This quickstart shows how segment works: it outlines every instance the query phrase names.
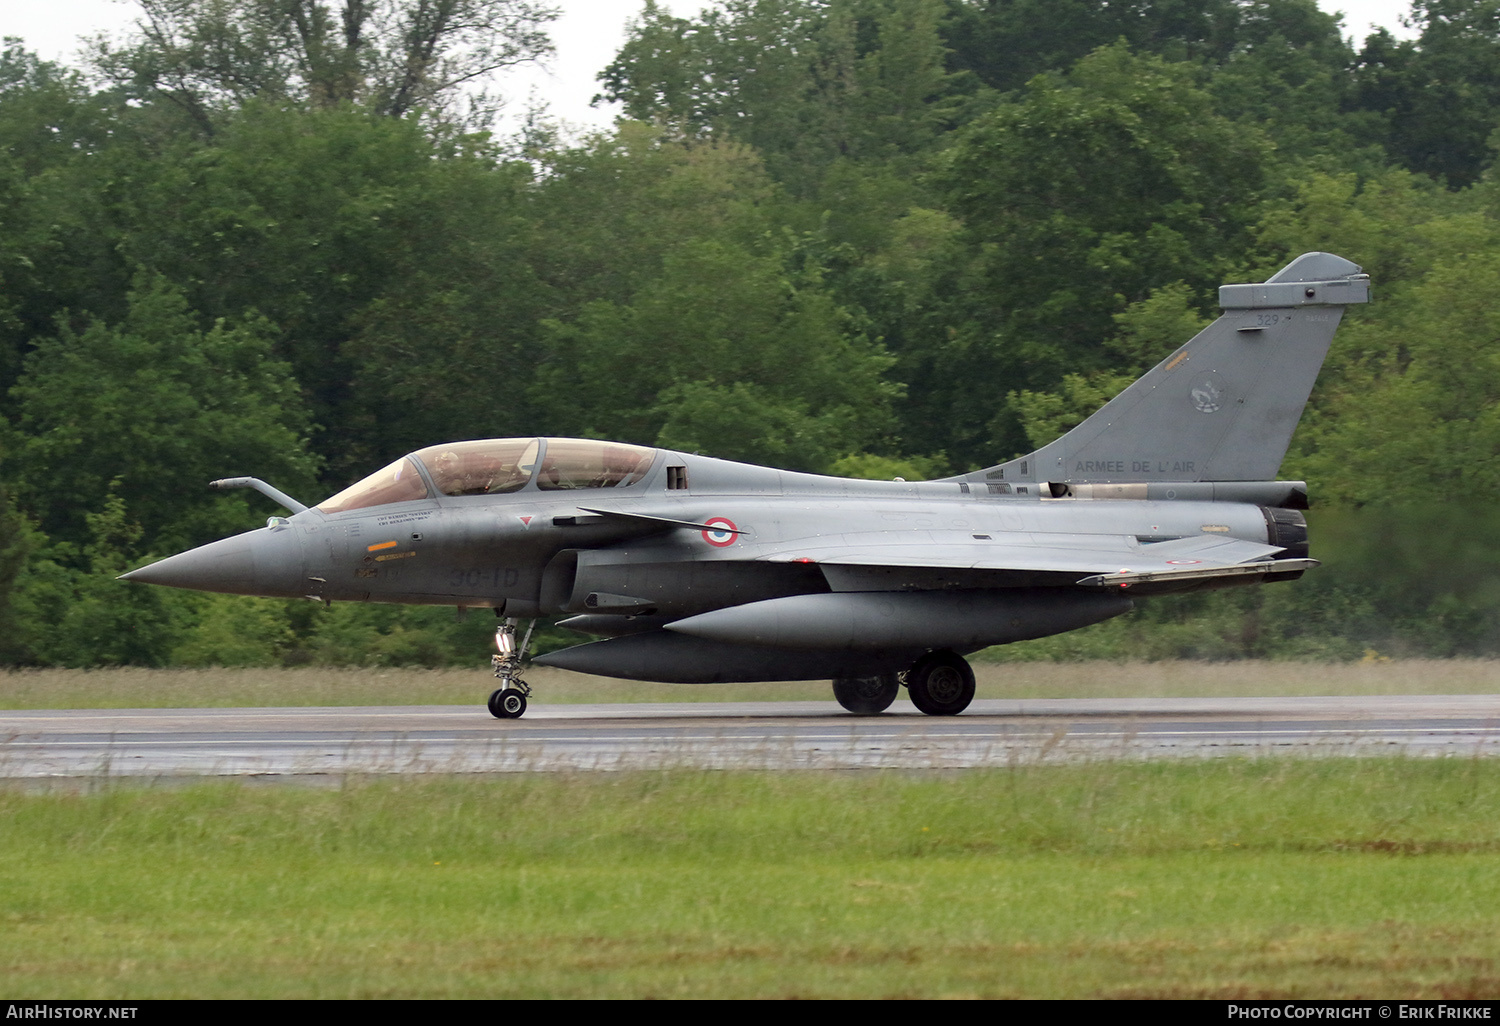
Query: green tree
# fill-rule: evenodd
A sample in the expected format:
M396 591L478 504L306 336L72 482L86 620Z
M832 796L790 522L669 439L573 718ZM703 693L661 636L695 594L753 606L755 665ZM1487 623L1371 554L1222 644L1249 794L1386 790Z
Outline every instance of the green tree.
M124 310L110 307L110 298L118 300L129 278L117 270L118 259L97 206L97 186L87 171L90 160L124 130L114 115L115 103L89 93L79 75L28 53L18 40L10 39L0 49L0 411L5 410L4 393L14 383L32 338L49 332L53 318L63 307L90 308L109 314Z
M587 305L574 321L550 323L549 359L539 370L532 400L548 422L574 434L614 437L805 470L821 470L838 457L867 448L892 427L888 406L895 390L881 378L891 361L865 338L814 277L789 275L783 254L757 254L721 240L699 240L683 245L667 256L660 277L640 289L627 304L601 300Z
M384 279L364 282L374 296L350 314L338 357L351 371L348 397L339 410L344 451L329 461L348 483L398 453L446 439L527 434L537 430L521 385L541 357L538 322L553 309L551 295L537 274L538 225L532 209L534 182L526 164L499 161L490 147L477 144L430 162L400 207L391 213L394 249Z
M289 101L321 108L355 103L376 114L399 117L423 108L454 122L468 89L472 112L483 125L495 111L491 99L472 90L495 72L552 52L544 28L557 11L535 0L228 0L136 0L143 10L132 37L122 46L99 40L91 58L97 72L139 98L176 105L203 131L214 133L226 115L254 100Z
M1102 343L1113 333L1113 316L1164 282L1181 281L1197 295L1209 295L1224 279L1234 253L1247 244L1265 179L1266 139L1218 114L1192 67L1134 55L1117 43L1082 59L1067 76L1038 77L1015 103L1003 105L964 131L942 174L952 212L963 221L963 260L944 311L958 336L933 355L938 378L947 378L934 405L955 410L962 435L939 447L967 458L989 463L1027 444L1002 399L1012 390L1046 391L1067 375L1105 370L1111 361Z
M1381 473L1372 479L1363 475L1369 459L1379 460L1380 448L1369 441L1404 429L1403 420L1391 416L1391 397L1383 388L1411 369L1414 346L1431 359L1446 360L1445 339L1424 322L1429 315L1441 321L1447 316L1413 294L1432 282L1438 267L1456 258L1485 252L1495 244L1495 222L1486 211L1483 191L1447 192L1426 177L1395 168L1377 176L1310 174L1297 183L1292 194L1266 204L1257 230L1257 254L1245 280L1262 280L1299 253L1318 248L1352 256L1372 277L1375 292L1371 305L1347 310L1289 451L1284 474L1317 482L1319 499L1346 505L1379 494L1396 497L1386 488L1402 476ZM1376 433L1363 440L1352 425L1371 416L1384 423L1367 425ZM1308 461L1328 447L1328 433L1342 437L1318 467ZM1403 487L1415 497L1425 486L1408 476Z
M1320 62L1341 68L1347 65L1347 51L1334 16L1321 12L1312 0L1012 0L947 0L950 18L943 37L953 53L951 65L972 74L997 91L1019 90L1036 75L1063 70L1098 48L1122 40L1137 54L1152 54L1171 62L1194 62L1214 69L1248 59L1281 62L1293 54L1317 54Z
M669 130L625 122L613 136L553 156L538 193L538 269L555 305L544 336L536 386L529 393L536 422L557 433L606 435L815 470L846 454L872 448L885 454L893 444L891 406L898 392L883 376L891 360L872 338L860 310L839 300L830 282L830 260L848 246L829 242L827 221L798 232L801 209L775 186L754 151L741 144L715 140L681 140ZM889 261L905 273L920 261L900 246L890 246Z
M790 214L758 155L746 145L725 140L687 140L670 130L636 122L623 122L611 135L595 137L582 146L546 154L532 209L539 228L530 260L559 318L575 317L585 303L601 300L621 304L661 273L667 255L687 241L710 237L752 251L779 247Z
M415 121L375 117L349 108L307 111L256 104L230 118L212 140L179 137L155 155L146 146L117 148L101 156L113 174L107 197L107 217L125 257L182 285L189 304L205 321L263 315L275 329L275 349L306 394L318 451L325 456L328 488L341 487L389 455L386 444L406 434L400 423L392 438L382 428L391 412L406 420L401 404L388 411L377 389L400 377L402 362L393 347L411 346L410 364L418 365L430 344L444 373L462 373L441 356L456 341L413 334L426 295L456 293L468 325L493 314L492 331L514 338L536 319L509 301L519 295L529 303L529 237L522 205L529 172L499 160L491 146L476 137L434 142Z
M1334 15L1321 11L1310 0L1260 0L1236 5L1237 22L1221 41L1221 49L1205 61L1211 72L1206 87L1215 98L1217 112L1243 124L1256 126L1274 141L1279 159L1377 171L1387 162L1383 149L1367 147L1370 116L1354 109L1352 68L1356 58Z
M309 488L317 463L306 451L307 419L287 367L272 357L270 327L262 320L216 323L207 332L199 328L180 291L158 276L141 274L131 292L128 317L115 328L93 319L81 333L60 319L56 338L40 341L27 359L22 378L12 391L22 438L13 459L19 500L53 540L81 542L88 537L87 520L114 495L146 526L145 549L169 552L243 529L248 516L243 495L212 493L206 482L235 473L274 478L293 493Z
M1500 328L1484 297L1500 285L1500 229L1489 184L1454 194L1409 171L1393 170L1381 176L1313 175L1301 182L1294 196L1269 206L1259 231L1262 245L1273 244L1261 267L1270 268L1313 243L1360 260L1375 280L1374 302L1347 315L1292 443L1282 475L1310 482L1313 553L1326 564L1298 589L1307 596L1282 608L1267 607L1266 623L1287 638L1343 637L1356 650L1444 656L1495 652L1500 641L1500 567L1485 540L1500 493L1500 375L1493 355Z
M826 472L835 476L874 480L892 480L919 481L933 479L945 474L947 467L946 459L940 455L936 457L918 457L896 458L864 453L855 453L838 460L828 467Z
M1104 347L1116 356L1111 368L1086 374L1065 374L1060 390L1045 392L1023 390L1007 398L1025 431L1029 445L1036 448L1054 440L1083 421L1150 368L1210 323L1199 311L1200 304L1183 283L1174 283L1152 292L1150 296L1114 316L1117 333L1105 341Z
M35 544L35 539L25 519L11 503L4 483L0 480L0 665L11 664L20 661L21 647L19 643L20 631L12 601L12 595L16 580Z
M1441 225L1454 249L1380 319L1361 322L1349 341L1363 353L1345 369L1336 391L1326 397L1318 428L1301 463L1321 485L1322 495L1341 504L1385 506L1421 502L1434 493L1491 503L1500 497L1500 363L1495 354L1500 335L1500 318L1489 299L1500 285L1499 231L1490 223L1482 247L1474 245L1475 225L1467 218Z
M950 20L945 36L952 51L952 65L974 75L991 88L1004 92L1021 89L1037 75L1063 70L1096 49L1123 39L1132 49L1158 52L1175 62L1205 56L1221 57L1233 38L1239 6L1230 0L1188 0L1184 3L1110 2L1103 0L948 0Z
M1383 29L1367 38L1359 54L1352 107L1377 115L1384 123L1370 132L1407 168L1434 176L1454 189L1473 184L1493 161L1490 139L1500 112L1500 0L1412 0L1412 19L1421 32L1417 39L1398 41Z
M694 19L676 18L649 0L616 59L601 75L605 98L623 103L628 117L673 125L694 136L708 131L750 145L763 157L774 178L794 194L805 197L817 194L829 169L840 162L895 161L912 170L911 158L927 151L958 117L962 99L947 68L940 30L945 14L941 0L729 0Z
M166 666L178 638L202 600L197 594L128 585L114 578L143 561L140 543L144 532L113 487L96 510L83 512L85 539L81 544L54 542L38 545L18 576L12 604L15 633L10 639L9 661L34 664L85 667L113 665Z

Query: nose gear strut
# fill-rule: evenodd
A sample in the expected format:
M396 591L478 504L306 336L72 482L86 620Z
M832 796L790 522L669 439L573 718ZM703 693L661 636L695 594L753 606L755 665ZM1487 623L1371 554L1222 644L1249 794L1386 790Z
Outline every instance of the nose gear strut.
M501 686L489 696L488 705L489 712L498 719L518 718L524 714L532 688L520 678L521 665L528 651L535 623L534 619L529 621L527 631L518 647L516 641L518 618L508 618L496 629L495 642L498 653L491 659L495 677L500 680Z

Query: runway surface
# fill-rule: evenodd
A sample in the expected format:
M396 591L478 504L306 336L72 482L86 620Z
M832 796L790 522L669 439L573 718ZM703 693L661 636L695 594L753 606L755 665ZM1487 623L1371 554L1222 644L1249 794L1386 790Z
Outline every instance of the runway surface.
M1089 759L1282 755L1351 756L1376 754L1500 756L1500 695L1297 698L978 700L959 717L927 717L902 700L883 716L855 718L831 702L703 703L533 706L522 720L496 721L480 707L433 706L413 707L73 710L0 711L0 779L29 780L112 777L157 778L212 776L319 778L353 773L510 772L545 770L619 770L665 767L805 769L896 768L961 768Z

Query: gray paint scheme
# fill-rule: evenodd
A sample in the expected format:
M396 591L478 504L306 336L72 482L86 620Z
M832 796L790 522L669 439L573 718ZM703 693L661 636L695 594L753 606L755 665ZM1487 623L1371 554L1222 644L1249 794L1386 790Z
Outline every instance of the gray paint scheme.
M1074 430L1030 455L955 478L926 482L874 482L795 473L684 453L569 440L540 440L517 486L503 494L446 494L418 453L409 458L429 496L339 510L307 509L255 479L229 479L216 485L257 487L295 511L264 528L200 547L124 575L125 580L240 594L489 607L506 618L574 614L565 624L607 639L548 654L535 662L613 676L672 681L790 680L906 673L932 652L956 653L1069 630L1120 614L1139 596L1294 578L1316 563L1307 558L1304 483L1273 480L1346 304L1368 301L1368 278L1340 256L1311 252L1262 284L1224 286L1222 316ZM611 453L627 448L640 462L629 472L561 491L541 478L553 452L587 452L592 445L607 472Z
M1220 291L1225 313L1071 432L1026 456L965 476L964 480L982 485L994 482L1262 482L1276 475L1346 305L1369 301L1369 282L1357 265L1327 253L1309 253L1298 258L1263 285L1226 286Z

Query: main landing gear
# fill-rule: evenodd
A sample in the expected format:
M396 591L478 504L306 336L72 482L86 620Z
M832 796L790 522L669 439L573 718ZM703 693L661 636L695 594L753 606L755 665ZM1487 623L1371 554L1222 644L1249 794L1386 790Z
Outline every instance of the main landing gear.
M496 630L495 642L498 653L491 658L494 674L502 684L488 698L488 709L494 717L504 719L519 718L524 714L532 688L520 678L521 664L529 648L535 620L530 621L525 636L518 647L516 640L518 618L509 618Z
M972 669L963 657L951 651L942 650L928 653L916 661L906 674L906 683L910 700L922 712L929 715L956 715L968 707L975 695L975 679Z
M859 678L834 678L833 685L835 698L843 708L858 715L874 715L885 711L893 702L899 693L900 681L895 673Z
M971 667L963 657L951 651L942 650L928 653L920 658L902 675L886 674L861 678L837 678L832 682L835 698L843 708L858 715L873 715L885 711L896 698L901 684L905 683L911 702L922 712L929 715L956 715L968 707L975 695L975 679Z

